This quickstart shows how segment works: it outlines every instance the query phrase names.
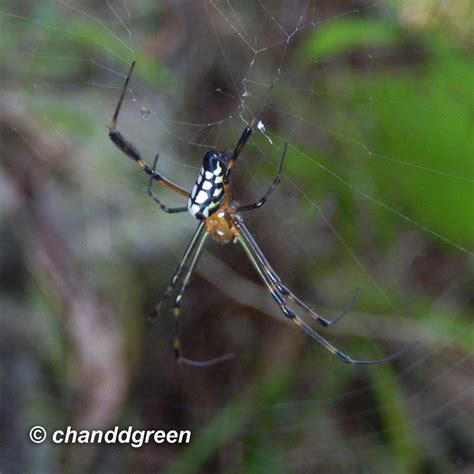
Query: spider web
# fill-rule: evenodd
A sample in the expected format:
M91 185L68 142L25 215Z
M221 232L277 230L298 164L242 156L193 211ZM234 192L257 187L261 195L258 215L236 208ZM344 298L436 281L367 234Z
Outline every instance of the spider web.
M458 64L467 35L465 2L324 2L320 1L235 3L227 1L152 5L145 2L107 1L100 5L74 2L33 2L20 8L5 3L0 9L3 80L0 86L3 123L31 152L33 165L49 163L51 176L60 168L62 187L53 183L42 199L90 282L108 295L104 304L122 323L117 351L125 358L127 339L140 340L132 350L138 362L119 368L135 391L127 398L123 388L116 412L96 418L83 415L85 405L70 398L80 381L58 361L69 349L51 341L61 336L42 290L30 291L26 307L34 308L33 328L41 334L35 350L44 364L28 362L43 405L60 404L54 412L62 421L74 416L78 423L115 423L123 408L133 413L125 417L156 428L193 428L194 446L172 448L152 447L127 454L116 447L113 452L131 465L162 468L173 462L185 472L207 462L218 473L227 467L311 471L318 469L346 472L365 469L379 472L396 464L400 471L468 469L472 459L467 447L474 433L465 425L472 407L469 369L472 365L472 321L469 317L472 245L472 167L467 159L469 135L461 118L470 110L472 95L465 76L473 71ZM346 319L322 334L356 358L377 358L420 340L420 345L393 365L357 370L343 366L316 344L297 334L297 328L257 316L264 314L282 319L238 250L214 248L206 252L184 303L184 325L192 325L183 338L190 352L204 353L210 336L218 338L213 351L233 344L257 352L230 366L214 370L229 386L216 396L212 373L178 372L168 352L170 325L163 323L147 337L141 335L136 316L154 303L180 257L195 225L189 216L162 216L146 198L146 180L109 145L104 124L109 122L131 60L138 60L119 122L119 129L137 145L149 163L159 150L162 174L190 189L205 150L231 148L274 81L275 87L262 112L261 126L243 152L235 173L235 190L240 203L254 202L272 182L285 139L290 143L282 183L262 209L246 216L248 225L281 278L310 304L335 315L358 285L362 288L361 300ZM6 217L18 206L6 171L2 177ZM27 115L38 122L48 146L37 146ZM15 293L4 292L10 316L22 311ZM452 137L443 134L443 123L454 119ZM39 418L35 414L15 422L28 425ZM23 321L18 328L32 338L32 329ZM12 381L13 391L30 379ZM123 293L112 303L112 287ZM165 193L168 206L180 201ZM56 157L68 149L67 163ZM133 370L138 373L135 386L130 380ZM50 375L53 367L67 375ZM52 415L42 420L53 427ZM51 379L61 388L49 388Z

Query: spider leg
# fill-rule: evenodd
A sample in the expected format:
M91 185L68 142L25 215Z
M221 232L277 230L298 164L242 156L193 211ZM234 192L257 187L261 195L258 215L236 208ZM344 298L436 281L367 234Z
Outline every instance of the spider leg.
M177 287L179 281L185 270L188 266L189 259L195 253L197 246L205 231L205 224L203 220L198 226L190 242L187 247L185 252L179 263L164 295L161 300L150 314L150 318L155 318L165 307L170 297Z
M351 312L353 308L359 299L361 291L361 289L357 288L353 296L349 302L346 306L337 316L330 320L322 317L319 315L311 308L291 292L288 288L284 287L287 292L287 298L293 301L308 313L322 325L322 326L327 327L332 325L344 318L347 314Z
M361 360L352 358L338 349L308 325L296 314L288 306L282 293L272 280L259 261L252 250L251 245L239 235L238 239L252 264L275 300L283 314L310 336L318 342L330 352L345 363L353 365L374 365L387 362L397 358L413 346L406 348L399 352L385 358L373 360Z
M138 163L141 168L153 179L156 180L173 191L183 196L188 197L189 193L184 189L165 178L155 170L150 167L142 158L140 153L137 148L120 133L116 128L119 115L128 84L136 62L132 62L130 69L126 79L115 111L111 123L108 127L109 131L109 136L112 142L125 154Z
M202 361L195 361L184 357L182 353L180 336L179 335L182 298L204 247L205 241L209 234L205 229L205 223L201 222L194 234L178 266L162 299L150 316L154 318L166 307L169 300L175 291L178 290L174 300L172 308L175 321L175 334L173 344L175 354L178 362L194 366L208 366L217 364L233 358L235 354L229 354L208 360Z
M162 211L172 214L175 213L179 213L187 211L187 206L170 208L162 204L158 197L154 192L152 188L153 183L154 179L151 175L149 182L149 184L147 189L148 193L152 198L160 207ZM152 171L155 172L157 163L160 154L157 153L153 164Z
M227 170L223 180L224 189L227 201L230 202L232 198L232 193L230 187L231 172L242 150L248 141L253 132L254 128L257 124L257 120L269 97L276 81L273 81L269 87L263 100L249 123L244 129L237 143L227 164Z
M314 319L320 324L325 327L329 326L337 322L350 312L352 308L357 301L361 290L359 288L350 302L340 314L331 320L327 319L320 315L301 300L283 284L281 280L271 266L251 234L241 219L238 224L241 233L241 237L246 240L248 246L254 253L254 255L274 285L283 296L294 302L310 315Z
M207 360L199 361L189 359L183 356L181 340L179 335L182 298L198 262L200 256L204 247L204 244L209 234L208 232L204 232L199 238L189 266L181 283L173 305L173 313L175 320L175 334L173 344L176 358L178 362L197 367L203 367L215 365L228 360L234 358L235 354L228 354Z
M287 140L284 145L284 148L281 156L280 161L278 172L271 186L260 200L252 204L239 207L237 210L241 212L248 211L260 208L268 199L271 194L281 181L281 175L284 161L288 145Z

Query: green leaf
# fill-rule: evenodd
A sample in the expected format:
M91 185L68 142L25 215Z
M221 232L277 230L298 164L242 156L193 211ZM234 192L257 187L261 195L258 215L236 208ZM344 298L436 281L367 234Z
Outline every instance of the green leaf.
M390 457L391 462L397 462L390 468L395 472L417 472L420 467L420 454L423 450L418 442L416 432L411 422L405 395L399 379L389 364L372 367L368 374L372 377L373 383L374 393L378 403L381 408L379 413L382 420L385 432L388 439L387 448L392 451Z
M377 19L367 19L358 18L354 19L347 19L340 21L325 24L308 37L301 47L301 52L306 59L316 60L333 56L358 48L389 46L398 42L400 36L398 25L392 22Z

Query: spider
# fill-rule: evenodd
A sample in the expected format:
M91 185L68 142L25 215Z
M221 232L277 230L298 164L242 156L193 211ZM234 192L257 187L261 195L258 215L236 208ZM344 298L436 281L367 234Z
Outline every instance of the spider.
M232 198L231 173L242 150L248 141L254 130L260 113L273 87L272 83L260 106L249 123L244 129L234 149L221 151L215 150L208 151L204 156L200 173L190 193L161 175L156 169L159 155L156 154L152 168L143 160L138 149L117 130L117 122L122 103L135 65L134 61L130 67L109 128L109 136L113 143L125 154L136 162L150 178L147 191L163 212L174 214L188 211L199 223L161 301L152 313L152 317L157 316L171 297L175 294L172 308L175 320L174 352L178 362L196 366L209 366L231 358L234 354L230 354L208 360L198 361L184 357L181 346L179 331L182 298L195 268L206 241L209 235L220 244L239 243L283 314L287 318L346 364L361 365L372 365L386 362L399 357L404 350L382 359L370 360L360 360L352 358L338 349L306 323L289 307L288 302L294 303L324 327L330 326L344 317L351 309L358 298L359 290L357 290L350 304L340 315L331 320L324 318L302 301L286 287L272 268L244 223L242 213L258 209L263 206L280 182L284 161L288 146L288 141L284 144L280 159L278 172L271 185L259 200L254 203L239 207ZM166 207L153 191L152 186L155 181L187 199L187 206L177 207Z

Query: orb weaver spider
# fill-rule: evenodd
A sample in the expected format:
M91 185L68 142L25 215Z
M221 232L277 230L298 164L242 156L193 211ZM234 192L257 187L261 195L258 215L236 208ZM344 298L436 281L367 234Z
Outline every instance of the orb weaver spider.
M153 317L157 316L174 293L173 311L175 319L175 334L173 346L178 362L196 366L207 366L219 363L232 357L230 354L204 361L196 361L183 356L179 334L179 328L182 298L197 264L207 238L210 236L220 244L239 243L283 314L302 330L345 363L356 365L372 365L386 362L399 357L404 350L385 358L374 360L360 360L352 358L338 349L302 320L288 305L289 301L297 305L325 328L344 318L358 299L359 289L348 306L339 316L331 320L324 318L302 301L287 288L272 268L244 223L241 213L254 210L263 206L280 182L285 156L289 144L285 142L281 156L277 175L269 188L259 200L249 205L239 206L233 201L231 185L231 173L240 154L253 132L260 113L270 94L273 84L269 88L265 98L249 123L244 129L234 149L221 151L215 150L208 151L204 156L200 173L190 193L161 175L156 169L159 154L156 154L152 168L143 160L138 149L117 130L117 122L123 100L135 65L134 61L130 67L114 114L109 128L109 136L113 143L125 154L136 162L150 178L147 192L165 213L173 214L187 211L200 222L171 280L165 295L152 313ZM153 191L152 185L155 181L187 199L187 206L170 208L164 205Z

